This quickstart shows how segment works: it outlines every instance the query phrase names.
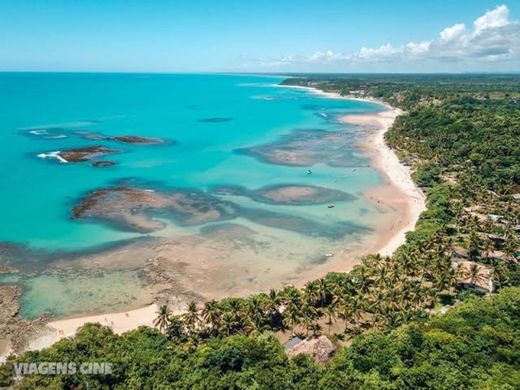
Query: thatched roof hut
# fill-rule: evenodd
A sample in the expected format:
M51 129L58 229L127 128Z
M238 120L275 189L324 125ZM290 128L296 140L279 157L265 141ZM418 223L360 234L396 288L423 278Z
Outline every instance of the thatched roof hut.
M327 337L323 335L315 338L306 339L296 344L290 348L286 349L287 356L295 356L299 354L305 354L313 357L316 362L321 363L326 362L336 349L334 345Z
M459 265L459 272L458 283L465 286L472 286L484 292L494 292L494 283L491 269L484 265L471 261L463 261L458 263ZM477 270L477 274L473 281L470 275L470 270L473 266Z
M467 250L459 246L453 246L451 250L451 257L453 258L462 259L466 259L469 257L468 252Z

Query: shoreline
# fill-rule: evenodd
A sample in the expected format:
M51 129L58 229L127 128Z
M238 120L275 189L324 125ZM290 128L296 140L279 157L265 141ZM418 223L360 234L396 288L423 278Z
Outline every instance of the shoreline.
M384 184L371 190L367 194L368 198L393 210L399 210L399 220L394 223L387 232L390 236L385 241L384 245L378 249L378 253L383 256L391 256L406 240L406 233L413 230L421 213L426 210L425 196L412 180L410 168L401 163L395 153L385 142L384 135L393 123L396 117L402 114L402 110L385 105L387 109L376 114L360 115L346 115L340 119L344 123L359 125L377 126L375 131L359 146L370 156L375 168L384 175Z
M371 243L367 242L363 251L364 255L377 252L384 256L390 255L401 245L405 242L405 235L407 231L413 230L420 214L425 208L424 201L425 197L415 184L411 178L409 168L401 164L394 152L384 143L384 134L392 125L395 119L402 111L376 99L368 98L347 97L331 92L324 92L310 87L277 85L281 87L296 88L304 89L328 98L354 100L375 103L383 106L384 110L378 112L358 115L346 115L341 118L342 123L353 125L368 126L374 128L367 138L360 146L370 157L375 167L385 178L384 183L367 193L368 198L397 214L398 218L386 231L377 232L377 240ZM66 337L71 337L76 333L77 329L87 323L98 323L111 327L115 333L120 334L137 328L141 326L152 326L158 306L155 302L146 306L132 310L67 318L48 322L46 333L30 341L26 350L37 350L45 348ZM298 285L332 271L348 272L356 265L360 263L361 254L355 254L347 252L337 256L336 260L321 267L317 266L292 283ZM184 311L180 305L176 308L170 308L178 315ZM4 355L0 355L1 362Z

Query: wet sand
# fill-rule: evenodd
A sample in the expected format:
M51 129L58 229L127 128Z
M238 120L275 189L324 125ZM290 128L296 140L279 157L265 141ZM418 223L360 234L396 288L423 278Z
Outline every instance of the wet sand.
M365 194L387 212L387 221L374 234L366 235L361 239L333 253L320 254L325 258L303 266L295 272L293 262L278 269L273 268L281 259L280 255L269 252L269 243L256 243L252 237L253 233L247 231L247 221L240 221L244 226L240 229L227 226L226 239L222 240L218 229L205 238L195 235L159 240L141 256L134 256L136 268L144 267L152 282L163 285L158 301L136 309L123 312L79 317L48 322L49 333L30 343L29 349L41 349L65 337L73 335L78 328L86 323L97 322L111 327L118 333L133 329L141 325L152 325L157 305L167 302L174 311L181 312L189 300L216 299L231 295L244 296L271 288L279 288L286 284L301 286L307 281L321 277L332 271L348 272L359 263L363 255L377 252L388 256L405 241L405 233L413 229L419 215L424 209L424 196L411 180L409 169L401 164L393 151L384 144L384 134L401 111L385 105L385 110L374 114L360 115L349 115L341 118L346 124L367 126L370 135L361 146L373 160L373 165L385 175L385 183ZM135 252L130 248L123 248L110 253L66 263L65 268L97 264L103 268L107 267L115 269L128 266L129 254ZM312 90L335 99L340 96ZM226 257L233 249L236 253L231 257ZM272 258L265 264L265 258L271 254ZM185 258L190 258L190 263L184 262ZM237 236L229 238L229 232ZM200 291L200 286L204 286L204 292ZM297 258L298 252L291 257Z

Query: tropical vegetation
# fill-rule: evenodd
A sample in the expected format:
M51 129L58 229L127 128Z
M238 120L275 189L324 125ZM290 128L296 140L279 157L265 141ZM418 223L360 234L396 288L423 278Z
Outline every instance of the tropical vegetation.
M118 336L106 327L87 325L72 339L61 341L48 349L12 358L3 367L3 384L13 383L11 365L17 361L89 360L114 362L117 372L108 376L27 376L17 385L27 388L47 387L84 388L320 388L387 389L520 388L520 287L520 238L520 76L377 75L335 76L306 75L287 79L284 84L313 87L356 97L376 97L405 111L386 134L386 141L412 169L414 179L426 194L427 209L420 217L415 230L407 235L406 243L391 256L369 255L351 273L331 273L300 288L292 286L243 298L227 298L219 301L191 302L182 314L173 314L166 304L160 307L154 322L156 329L144 328ZM287 358L280 340L292 335L308 338L325 333L338 347L336 354L326 365L316 364L310 357Z

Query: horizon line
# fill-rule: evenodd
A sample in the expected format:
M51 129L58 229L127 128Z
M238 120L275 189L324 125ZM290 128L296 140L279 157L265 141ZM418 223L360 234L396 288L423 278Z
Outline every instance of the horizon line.
M7 74L11 73L24 74L135 74L158 75L238 75L283 76L306 75L520 75L520 70L514 71L481 71L459 72L318 72L320 71L312 72L304 71L300 72L296 71L286 72L265 72L223 71L123 71L109 71L105 70L101 71L91 70L93 71L73 70L40 70L0 70L0 74Z

